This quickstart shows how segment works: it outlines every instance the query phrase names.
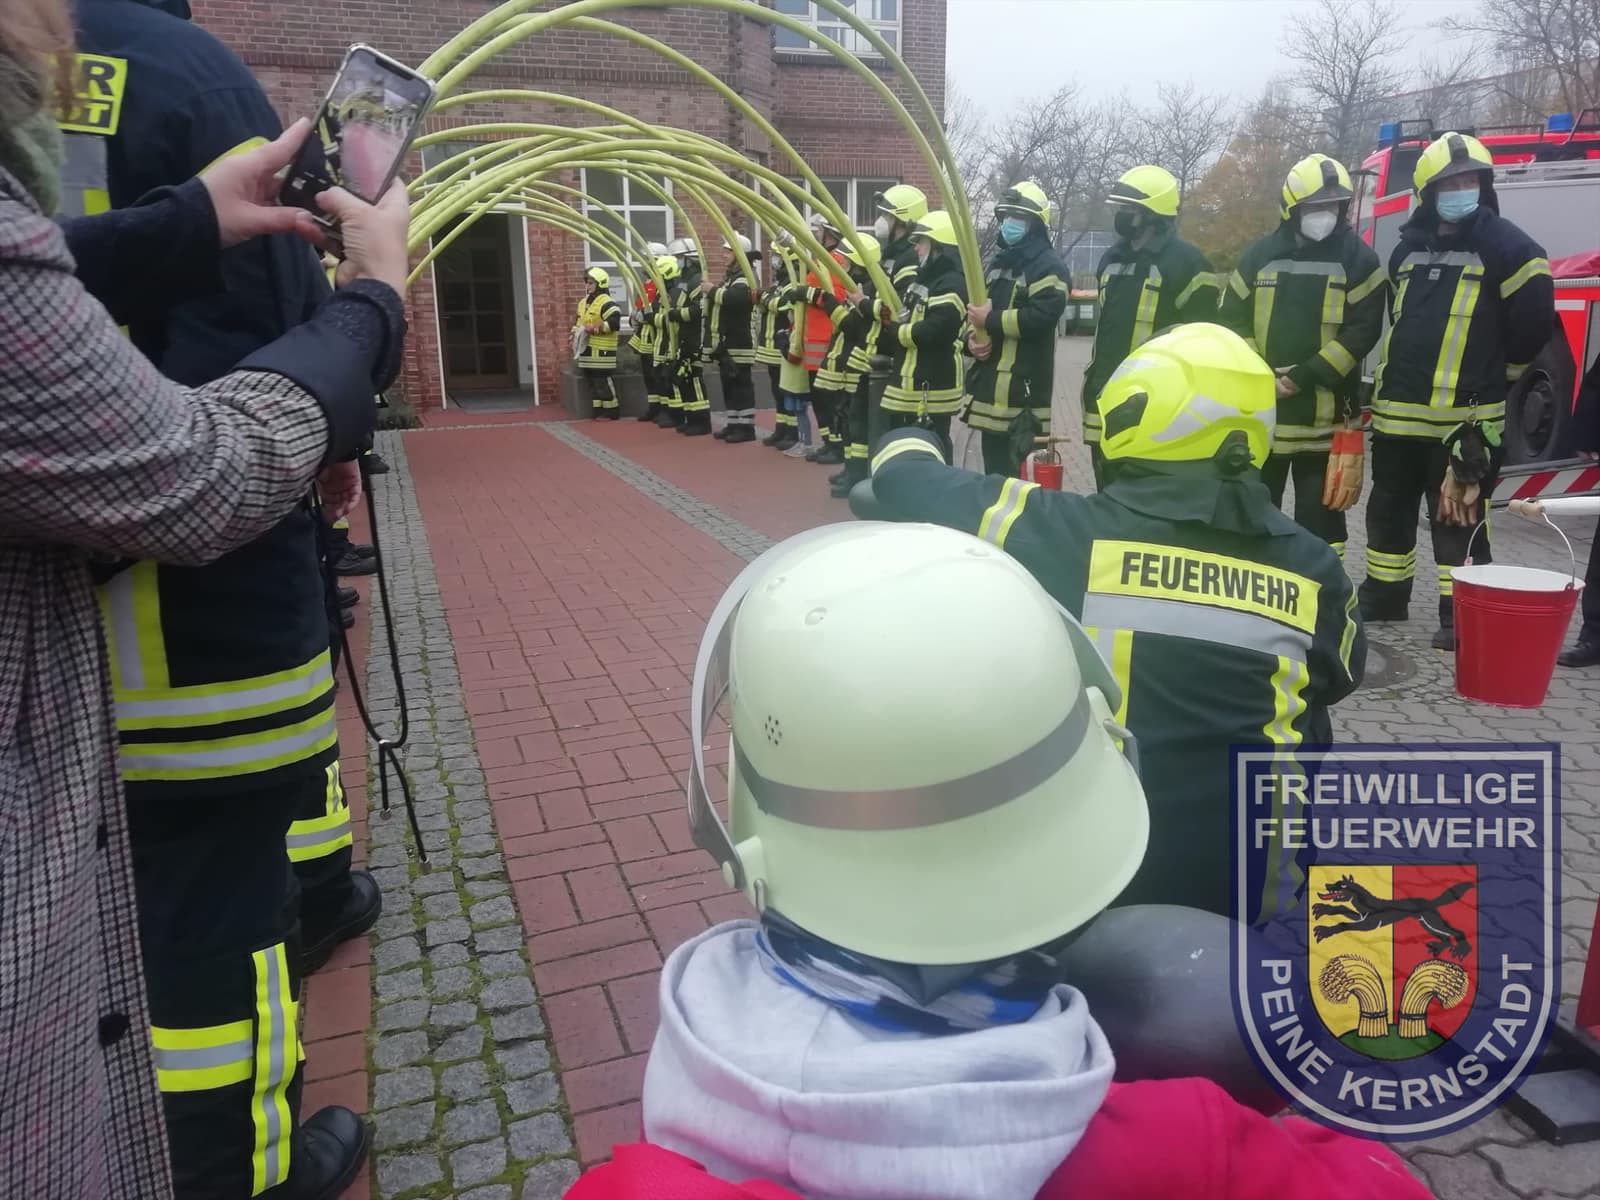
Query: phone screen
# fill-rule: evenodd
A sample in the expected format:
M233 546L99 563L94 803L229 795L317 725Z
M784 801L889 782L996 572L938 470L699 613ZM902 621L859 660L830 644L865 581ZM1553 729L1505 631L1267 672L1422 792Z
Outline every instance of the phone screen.
M337 185L371 203L377 202L397 172L431 100L433 90L425 78L401 70L363 47L351 51L312 129L291 167L280 194L281 201L322 215L315 196Z

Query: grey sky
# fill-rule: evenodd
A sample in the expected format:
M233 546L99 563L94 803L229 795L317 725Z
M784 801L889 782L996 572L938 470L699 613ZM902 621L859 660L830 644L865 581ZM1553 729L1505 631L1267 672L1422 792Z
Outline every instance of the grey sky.
M949 0L947 76L992 118L1012 104L1049 91L1072 79L1091 93L1115 95L1124 91L1136 103L1154 98L1158 81L1192 78L1203 88L1250 99L1288 65L1278 48L1290 17L1313 7L1313 0ZM1414 31L1404 52L1406 61L1418 61L1440 48L1436 37L1427 36L1425 26L1437 17L1465 6L1457 0L1407 0L1405 12Z

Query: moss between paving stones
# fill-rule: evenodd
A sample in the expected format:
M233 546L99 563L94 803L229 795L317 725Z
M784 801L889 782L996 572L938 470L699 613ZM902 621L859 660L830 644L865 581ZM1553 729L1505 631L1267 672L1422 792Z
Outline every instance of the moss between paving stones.
M376 483L381 539L394 609L413 735L404 756L430 861L426 868L418 861L396 788L391 786L392 813L372 815L370 860L384 893L386 912L374 938L376 1018L367 1039L377 1137L374 1174L379 1200L555 1200L577 1177L570 1120L531 972L462 699L454 655L402 441L388 434L379 440L392 472ZM385 735L395 730L399 711L375 592L367 687L369 709ZM377 806L377 780L368 789Z

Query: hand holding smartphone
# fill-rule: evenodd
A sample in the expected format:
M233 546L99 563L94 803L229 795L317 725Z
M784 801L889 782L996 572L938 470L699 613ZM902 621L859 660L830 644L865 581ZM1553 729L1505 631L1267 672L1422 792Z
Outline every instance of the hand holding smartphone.
M280 203L309 211L328 234L336 253L343 255L336 224L321 208L316 197L331 187L340 187L370 204L378 204L396 177L435 99L435 83L415 71L363 44L351 47L321 107L313 128L291 163L279 193Z

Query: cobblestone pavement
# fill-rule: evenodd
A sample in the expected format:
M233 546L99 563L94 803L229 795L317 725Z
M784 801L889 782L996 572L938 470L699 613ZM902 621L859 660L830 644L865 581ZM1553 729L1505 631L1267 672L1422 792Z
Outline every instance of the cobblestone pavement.
M432 864L417 864L401 812L371 819L370 861L385 890L387 913L374 940L375 1013L369 1048L378 1136L375 1193L387 1200L421 1197L509 1200L558 1196L579 1168L638 1134L638 1098L656 1015L654 986L662 957L709 924L747 911L692 845L682 812L690 667L707 612L740 565L782 535L849 514L824 496L821 470L759 449L674 438L646 425L543 422L386 435L382 449L395 468L383 483L381 533L393 587L413 740L406 754ZM1454 696L1449 658L1430 649L1432 619L1373 628L1372 682L1335 714L1342 740L1561 740L1564 752L1564 993L1573 997L1600 886L1600 752L1590 715L1600 698L1600 672L1559 672L1546 707L1529 712L1470 705ZM1600 1147L1550 1148L1510 1117L1498 1114L1452 1137L1406 1149L1412 1165L1444 1200L1600 1196ZM1499 523L1501 559L1552 567L1567 554L1550 532L1510 520ZM375 717L391 723L398 710L375 610L369 673ZM1084 343L1063 342L1057 421L1073 430ZM1414 613L1432 616L1435 586L1422 539ZM1361 510L1352 513L1349 568L1359 578L1363 543ZM1071 448L1068 487L1090 487L1086 452Z

